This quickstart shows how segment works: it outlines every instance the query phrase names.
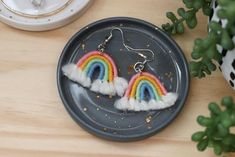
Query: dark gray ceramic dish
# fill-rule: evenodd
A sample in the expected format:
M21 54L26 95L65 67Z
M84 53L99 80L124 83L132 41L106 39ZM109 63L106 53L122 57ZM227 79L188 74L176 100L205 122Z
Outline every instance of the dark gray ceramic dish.
M109 140L120 141L131 141L143 139L153 135L168 125L178 115L185 103L189 88L189 74L186 60L181 50L177 45L170 37L157 27L147 22L138 19L123 17L115 17L101 20L91 24L82 29L72 37L65 47L59 60L57 72L57 81L59 93L65 107L70 115L78 124L89 132L95 135ZM139 112L124 112L116 110L113 106L114 101L119 97L113 97L103 96L100 94L94 93L69 80L68 78L64 76L61 70L62 66L71 62L76 63L81 56L90 51L96 50L98 45L102 42L114 26L123 29L126 40L130 46L137 48L149 48L155 52L155 60L152 62L147 64L145 70L155 75L161 80L168 91L177 92L179 97L175 105L171 108L159 111ZM119 70L119 75L129 80L135 72L130 66L142 59L133 53L126 51L121 42L121 36L118 31L114 31L114 37L107 46L106 51L114 60Z

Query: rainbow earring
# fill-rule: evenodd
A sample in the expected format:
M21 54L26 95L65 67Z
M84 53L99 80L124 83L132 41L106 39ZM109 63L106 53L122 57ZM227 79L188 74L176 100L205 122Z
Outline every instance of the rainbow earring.
M69 78L71 80L78 83L84 87L89 88L90 88L91 91L105 95L117 95L122 96L124 93L128 85L128 82L123 78L118 76L117 68L112 58L106 53L104 53L106 45L110 41L112 37L112 33L113 29L112 29L109 36L104 40L104 42L99 45L97 50L96 51L92 51L88 53L78 60L78 61L75 65L74 63L68 64L62 67L63 74ZM92 80L95 71L96 71L99 70L99 74L97 79L93 81Z
M122 34L123 44L128 51L133 52L137 54L145 60L142 62L138 62L134 65L134 69L136 73L131 79L123 97L115 102L114 104L115 108L119 109L120 110L137 111L141 111L158 110L170 107L170 106L174 105L178 97L177 93L172 92L168 92L159 80L158 78L151 74L143 71L147 62L150 62L154 60L154 54L152 50L148 49L135 49L127 45L125 42L124 36L122 31L120 28L120 30ZM147 56L139 52L147 52L151 53L152 57L149 59ZM148 96L146 96L146 93L148 93Z

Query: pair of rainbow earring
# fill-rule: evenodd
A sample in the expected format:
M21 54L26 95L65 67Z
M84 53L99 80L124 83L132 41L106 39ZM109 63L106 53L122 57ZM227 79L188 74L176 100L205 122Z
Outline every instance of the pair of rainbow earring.
M124 34L121 28L115 27L111 29L110 34L105 40L104 42L99 45L97 51L92 51L86 54L81 58L80 58L76 64L72 63L63 66L62 68L63 74L73 81L78 83L84 87L89 88L91 91L105 95L117 95L123 98L116 101L114 105L118 110L139 111L160 110L174 105L178 97L177 93L168 92L159 80L158 78L151 74L143 71L146 63L154 60L154 54L152 50L148 49L135 49L127 45L125 42ZM122 38L123 46L129 51L134 52L143 58L145 60L142 62L138 62L134 65L134 69L136 73L129 82L124 78L118 76L118 72L115 63L111 57L106 53L104 53L106 45L112 38L114 29L120 31ZM93 81L92 80L95 70L99 70L99 74L97 79ZM150 59L142 53L139 52L150 52L152 55L151 59ZM148 100L146 100L146 95L148 92Z

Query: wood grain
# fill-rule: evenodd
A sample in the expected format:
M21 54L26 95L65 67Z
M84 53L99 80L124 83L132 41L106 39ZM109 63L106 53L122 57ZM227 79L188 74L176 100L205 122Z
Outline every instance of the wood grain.
M103 18L115 16L129 16L139 18L153 23L159 26L166 21L165 12L169 10L174 11L183 4L181 1L167 0L106 0L96 0L88 11L80 18L71 24L59 29L40 33L17 30L0 23L0 120L0 157L49 157L53 156L62 157L119 157L123 156L128 157L177 157L211 157L215 156L211 149L201 153L196 150L196 145L190 139L192 133L201 129L195 122L197 115L202 114L208 114L207 105L209 101L220 101L222 96L231 95L235 98L234 92L227 84L218 70L211 76L200 80L193 77L191 81L191 90L186 104L183 110L177 119L168 127L160 133L148 139L142 141L130 143L118 143L102 140L89 134L75 124L64 108L59 97L56 85L56 66L61 52L65 44L73 34L86 25L92 22ZM199 26L193 31L187 30L185 35L175 37L176 41L182 48L187 58L190 59L190 54L193 44L195 38L206 36L206 28L207 18L199 14ZM235 155L230 154L231 157Z

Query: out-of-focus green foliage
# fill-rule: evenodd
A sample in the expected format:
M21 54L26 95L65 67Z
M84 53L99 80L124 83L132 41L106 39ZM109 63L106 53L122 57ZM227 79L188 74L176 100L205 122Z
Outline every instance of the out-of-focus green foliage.
M224 152L235 152L235 134L231 133L230 131L232 127L235 127L235 104L232 98L233 97L224 97L221 102L221 104L226 109L222 110L217 103L210 103L208 107L210 111L210 117L200 116L198 116L197 121L201 126L205 127L204 131L200 131L193 134L192 136L192 140L198 143L196 148L200 151L204 151L207 147L211 147L213 148L216 155L220 155Z
M211 21L209 25L209 29L208 36L204 39L195 39L194 47L191 55L193 60L190 63L190 69L192 76L201 78L206 76L206 73L210 75L212 71L216 70L216 66L213 61L219 62L222 58L221 54L218 51L216 45L221 45L223 49L227 50L231 50L235 47L231 37L235 35L235 0L217 0L218 5L221 7L218 11L217 16L222 20L226 20L228 21L224 29L219 23L215 21ZM188 11L183 8L179 8L177 12L179 16L179 19L173 12L167 12L167 17L170 19L171 23L162 24L162 28L167 32L171 34L182 34L185 28L184 23L190 28L194 28L197 24L196 13L201 9L206 16L211 15L211 7L210 9L211 0L183 0L183 1Z

